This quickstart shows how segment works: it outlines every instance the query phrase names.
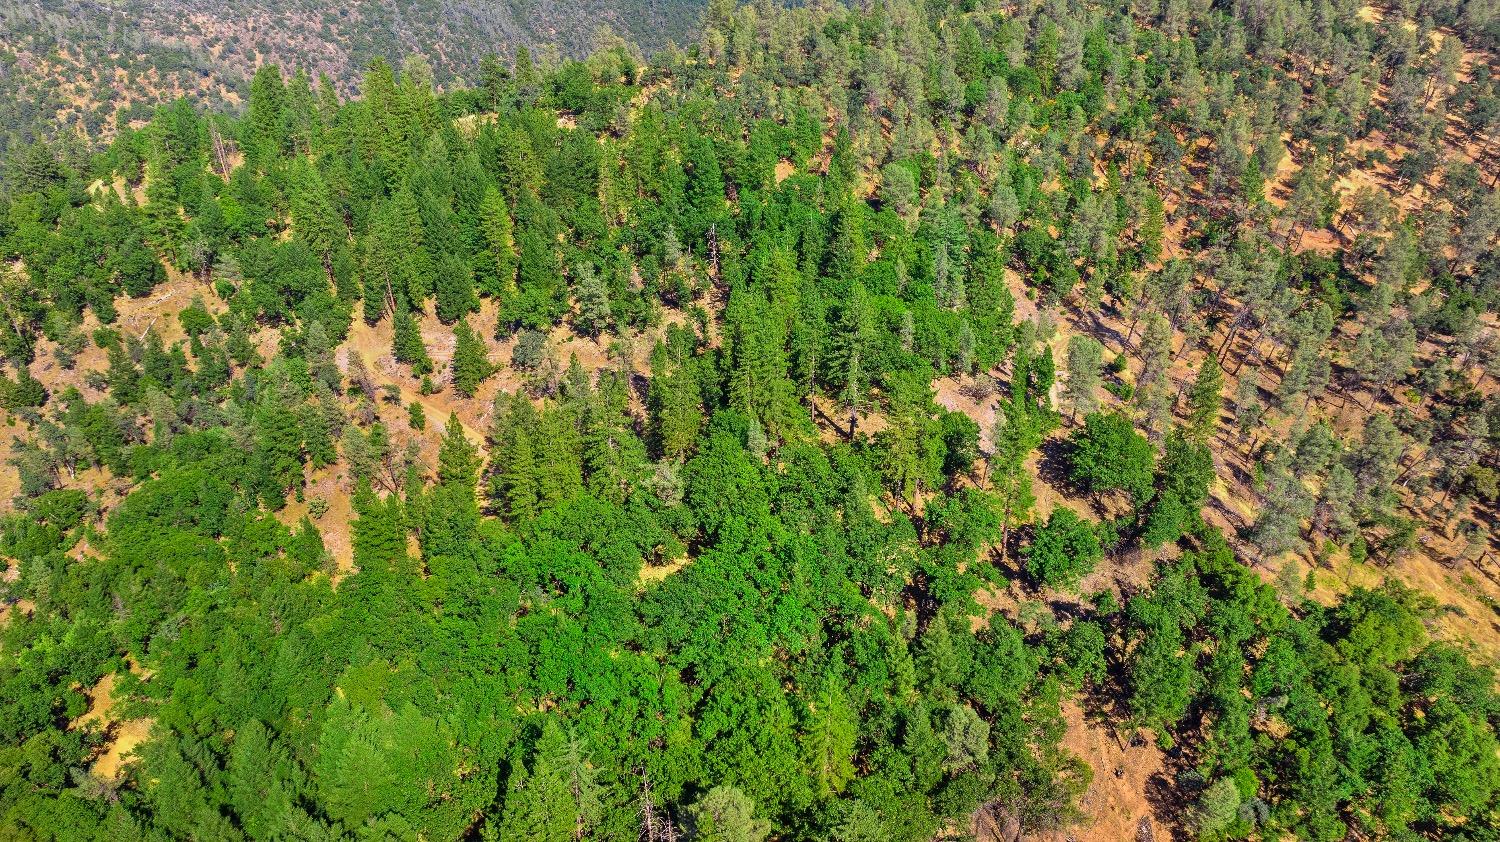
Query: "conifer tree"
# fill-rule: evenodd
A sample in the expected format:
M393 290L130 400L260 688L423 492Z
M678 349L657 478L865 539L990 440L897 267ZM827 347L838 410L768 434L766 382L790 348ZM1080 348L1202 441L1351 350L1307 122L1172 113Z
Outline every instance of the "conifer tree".
M831 381L839 389L839 398L849 415L848 437L853 438L858 414L864 403L869 375L865 368L865 360L872 337L870 310L866 292L862 284L854 283L848 299L841 308L837 324L830 337L825 355L832 373Z
M260 67L255 73L251 81L247 118L249 126L249 137L246 146L247 157L262 166L268 166L271 160L283 152L285 124L283 112L286 104L285 84L279 68L272 63Z
M441 321L451 324L467 313L478 311L479 303L474 291L471 269L467 263L452 252L446 252L436 260L436 313Z
M434 287L434 260L427 247L423 221L415 193L408 187L404 187L395 193L391 199L377 210L372 232L382 247L376 259L391 260L395 291L417 307L432 294Z
M465 319L459 321L455 328L456 343L451 365L452 381L457 392L466 397L473 397L482 382L495 371L493 364L489 361L487 348L483 340L474 333Z
M461 422L455 412L449 416L438 456L438 484L426 501L425 526L421 534L424 554L429 556L462 554L471 544L478 532L479 516L475 488L478 477L478 450L468 439Z
M302 432L303 446L308 460L315 469L327 467L337 461L337 453L335 448L333 434L329 424L329 414L322 405L311 403L302 405L298 413L298 422Z
M515 322L537 330L547 330L562 313L565 287L562 281L560 266L553 246L535 226L518 226L520 232L518 236L519 250L516 300L505 311Z
M816 696L809 705L804 751L807 763L821 793L827 796L841 791L846 783L854 777L853 760L858 730L857 718L847 701L836 675L830 673L824 679Z
M715 787L686 810L691 838L703 842L762 842L770 835L770 822L754 817L754 804L738 788L727 785L720 785Z
M438 455L438 481L440 486L463 489L472 492L478 478L478 448L468 439L457 413L451 413L446 424L444 436Z
M300 488L302 477L304 435L297 416L285 395L272 392L267 394L256 414L256 454L258 466L258 488L262 499L267 505L278 509L284 504L286 493L294 488Z
M536 457L530 436L522 435L517 437L508 450L508 460L503 476L503 493L506 512L512 520L523 521L534 516L539 510L541 500L538 485L538 470Z
M1215 355L1209 354L1201 365L1187 396L1188 410L1187 426L1190 435L1196 440L1203 441L1210 437L1217 426L1222 403L1223 375Z
M418 376L431 373L433 366L424 344L416 321L408 310L401 306L394 314L393 327L393 356L397 361L411 366L413 375Z
M752 293L736 293L738 300L730 303L737 317L731 323L729 398L733 405L760 421L769 436L778 438L784 435L793 423L795 408L793 385L788 377L789 367L783 344L784 340L780 327L769 315L769 308L762 298Z
M484 254L483 267L478 273L480 290L491 296L503 297L514 293L517 256L513 223L509 210L499 191L494 186L488 186L479 209L481 229L486 247Z
M406 557L406 531L399 501L393 494L381 500L374 494L368 482L361 479L353 497L353 507L357 516L352 525L353 556L355 565L361 569L387 570Z
M327 186L315 168L303 157L294 158L290 175L291 184L288 194L293 235L303 241L318 257L329 280L334 280L333 262L334 254L348 247L348 231L336 211Z
M342 378L335 361L333 342L321 322L315 321L308 326L304 336L304 350L310 375L330 390L339 390L342 385Z
M1100 385L1103 349L1099 342L1088 336L1078 335L1070 338L1068 346L1066 381L1064 394L1072 407L1073 416L1090 414L1097 409L1098 403L1095 393Z
M596 337L611 326L612 316L607 288L603 280L588 263L580 263L574 267L573 277L574 283L574 294L577 305L574 321L576 327L585 334L591 337Z
M655 446L662 456L670 458L682 457L693 448L704 420L700 388L690 370L683 368L669 374L658 374L651 379L650 406Z
M1034 500L1030 473L1025 464L1026 457L1041 443L1043 432L1025 404L1012 401L1003 404L999 412L992 432L993 450L988 459L989 479L998 501L1000 513L1000 547L1002 564L1008 561L1010 529L1014 525L1025 522L1030 516Z
M573 842L589 837L589 831L601 818L603 810L599 785L594 780L595 774L583 757L580 744L565 735L553 720L548 719L535 747L531 762L512 776L501 819L500 834L505 838L540 840L544 842Z

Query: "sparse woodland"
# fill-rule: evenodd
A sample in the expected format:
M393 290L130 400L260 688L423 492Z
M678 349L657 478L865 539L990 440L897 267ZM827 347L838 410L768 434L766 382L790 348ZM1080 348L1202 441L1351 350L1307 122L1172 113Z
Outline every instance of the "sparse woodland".
M1500 18L1493 4L1305 2L1007 2L748 5L712 0L692 44L650 56L620 42L583 60L485 59L468 84L438 85L429 59L375 60L353 95L292 68L260 66L239 109L170 102L113 135L11 143L0 166L0 557L0 837L18 839L928 840L933 839L1500 839L1500 563L1496 563L1500 349ZM1088 733L1120 758L1153 758L1147 782L1085 758Z
M486 55L514 56L527 47L554 64L561 56L577 57L625 42L648 52L687 38L702 10L702 0L508 0L347 0L338 4L314 0L109 0L9 0L0 7L0 153L38 137L52 138L83 147L150 120L157 104L181 97L208 111L238 110L243 107L253 75L262 64L277 64L319 80L325 77L343 93L352 92L373 58L420 52L428 59L440 88L463 87L482 77Z

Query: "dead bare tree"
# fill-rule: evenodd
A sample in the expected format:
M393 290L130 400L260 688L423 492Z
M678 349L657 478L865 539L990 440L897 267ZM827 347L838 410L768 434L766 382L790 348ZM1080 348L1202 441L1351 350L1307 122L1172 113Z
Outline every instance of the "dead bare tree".
M658 814L652 798L650 785L646 774L641 772L641 796L640 801L641 819L640 842L677 842L678 838L677 831L669 816Z

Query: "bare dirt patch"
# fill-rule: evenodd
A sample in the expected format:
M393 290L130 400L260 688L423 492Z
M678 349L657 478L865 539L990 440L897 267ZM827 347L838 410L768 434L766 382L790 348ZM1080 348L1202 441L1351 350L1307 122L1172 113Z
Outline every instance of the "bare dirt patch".
M123 768L132 758L134 750L149 737L153 721L148 718L119 720L115 714L119 700L115 695L118 673L109 673L102 677L89 692L90 709L71 724L72 728L96 728L104 730L110 739L92 765L91 772L97 777L105 779L117 779ZM142 674L135 666L132 670Z
M11 511L14 499L20 493L20 481L19 470L9 463L16 438L26 435L25 428L13 418L5 417L3 426L0 426L0 513L7 513Z
M113 730L113 739L91 767L92 774L99 778L110 779L118 779L125 765L133 759L135 749L149 738L154 721L150 719L136 719L118 723Z
M643 588L659 583L674 574L679 572L692 563L693 559L690 555L684 555L665 564L655 565L646 564L642 565L638 578L638 582Z
M1082 707L1073 699L1062 702L1062 711L1067 727L1061 746L1089 764L1094 771L1093 780L1079 803L1088 818L1084 824L1070 829L1041 835L1044 840L1076 840L1080 842L1119 842L1136 839L1142 822L1149 823L1155 839L1171 838L1147 795L1154 780L1162 778L1165 773L1165 756L1152 740L1138 740L1134 746L1130 734L1117 734L1110 724L1086 716Z

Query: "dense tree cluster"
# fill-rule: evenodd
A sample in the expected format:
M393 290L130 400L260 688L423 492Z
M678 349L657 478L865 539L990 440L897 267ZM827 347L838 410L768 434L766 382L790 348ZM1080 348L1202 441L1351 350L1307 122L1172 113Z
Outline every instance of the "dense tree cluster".
M1500 300L1492 147L1463 160L1444 144L1449 117L1494 135L1494 79L1479 69L1458 83L1452 47L1495 40L1484 11L1424 5L1414 28L1398 8L1371 24L1346 4L927 4L740 6L714 0L697 44L644 61L621 44L578 62L487 64L477 86L439 93L425 61L374 62L354 99L268 64L255 73L243 115L206 114L178 101L91 156L31 145L8 160L0 208L0 405L22 431L9 451L20 492L0 526L8 608L0 639L0 835L18 838L920 840L965 833L979 811L1040 831L1073 823L1092 770L1063 748L1063 699L1103 700L1169 749L1182 829L1203 838L1491 838L1500 816L1495 672L1426 632L1430 601L1395 584L1319 602L1268 586L1249 565L1310 548L1392 563L1416 545L1415 492L1487 544L1500 407L1485 391L1497 351L1485 320ZM1374 192L1342 202L1334 183L1378 154L1349 143L1378 133L1406 151L1377 162L1430 197L1405 213ZM1241 529L1215 527L1202 514L1231 447L1251 454L1241 484L1259 498ZM173 305L181 342L118 319L170 280L200 294ZM117 777L96 770L121 721L149 722L149 736ZM330 482L353 510L346 569L322 528ZM1156 560L1150 581L1111 587L1094 569L1142 553ZM603 365L557 351L563 335L609 352ZM1353 436L1331 422L1330 406L1363 410ZM388 336L374 367L348 338ZM84 720L109 675L116 709ZM1341 237L1331 255L1300 244L1330 227ZM976 597L1005 589L1022 609L999 612ZM1039 501L1037 476L1076 499Z

